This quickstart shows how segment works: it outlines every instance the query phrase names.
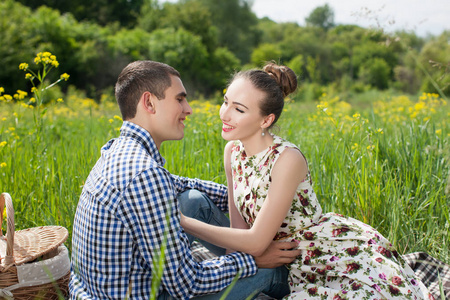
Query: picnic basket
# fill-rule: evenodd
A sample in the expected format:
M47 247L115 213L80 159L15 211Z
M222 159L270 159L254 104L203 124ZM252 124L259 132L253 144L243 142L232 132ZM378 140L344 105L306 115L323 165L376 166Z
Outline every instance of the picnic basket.
M0 299L16 300L33 299L51 300L54 299L64 299L68 294L68 285L70 274L70 262L67 249L63 244L68 236L68 232L66 228L59 226L44 226L15 231L14 214L14 210L11 197L7 192L0 195L0 224L3 224L3 211L6 204L7 218L7 233L5 237L0 227Z

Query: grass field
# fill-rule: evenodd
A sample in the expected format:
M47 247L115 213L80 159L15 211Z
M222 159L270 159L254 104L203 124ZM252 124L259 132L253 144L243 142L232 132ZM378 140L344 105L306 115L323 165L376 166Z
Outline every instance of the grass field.
M324 212L332 211L357 218L375 227L398 247L400 253L424 251L450 264L450 197L449 168L450 150L449 105L435 94L425 94L417 98L409 96L380 97L364 103L364 106L352 105L337 97L324 94L319 101L308 103L288 102L279 123L277 134L297 144L307 157L315 188ZM108 139L117 136L121 123L115 103L105 100L99 105L92 100L70 95L63 103L54 103L37 109L18 103L0 103L0 192L9 192L14 202L16 230L34 226L55 224L64 226L71 231L74 214L83 183L99 155L100 148ZM218 115L219 106L212 101L190 101L195 114L188 118L185 138L181 141L163 143L161 151L167 160L166 167L171 173L226 183L221 154L225 143L220 136L221 125ZM70 235L67 244L70 250Z

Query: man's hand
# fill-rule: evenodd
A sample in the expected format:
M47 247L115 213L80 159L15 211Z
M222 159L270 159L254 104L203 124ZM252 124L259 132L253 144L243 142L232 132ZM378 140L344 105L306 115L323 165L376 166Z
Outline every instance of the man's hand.
M297 246L297 242L279 242L273 241L269 246L262 255L258 256L259 257L254 257L256 263L259 268L275 268L292 262L295 258L301 254L301 250L294 250Z

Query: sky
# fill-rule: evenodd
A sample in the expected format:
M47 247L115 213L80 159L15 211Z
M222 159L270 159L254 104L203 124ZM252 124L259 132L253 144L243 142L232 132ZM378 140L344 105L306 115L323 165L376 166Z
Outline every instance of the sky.
M398 30L414 31L419 36L425 37L429 34L436 36L441 34L445 30L450 30L450 0L392 0L388 1L382 0L330 0L326 1L318 0L311 0L307 1L297 0L253 0L252 11L260 18L267 17L276 22L295 22L302 26L305 26L305 18L317 7L327 4L334 10L334 19L336 24L354 24L366 28L381 28L389 33Z

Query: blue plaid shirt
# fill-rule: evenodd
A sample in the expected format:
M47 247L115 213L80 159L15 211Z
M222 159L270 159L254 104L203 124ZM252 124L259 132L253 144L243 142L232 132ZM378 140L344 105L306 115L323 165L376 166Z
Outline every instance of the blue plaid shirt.
M86 181L79 201L74 221L72 241L72 268L70 284L70 299L149 299L151 288L153 255L158 254L163 241L166 224L166 212L170 214L167 235L166 263L159 292L164 289L176 298L185 299L204 294L217 292L227 287L240 270L240 278L255 275L257 268L252 256L238 252L232 253L212 260L197 262L192 257L189 242L180 224L176 196L181 191L194 188L204 192L222 209L226 209L226 187L213 182L180 177L170 174L163 166L165 162L148 132L135 124L124 121L119 138L110 140L102 149L100 157Z

